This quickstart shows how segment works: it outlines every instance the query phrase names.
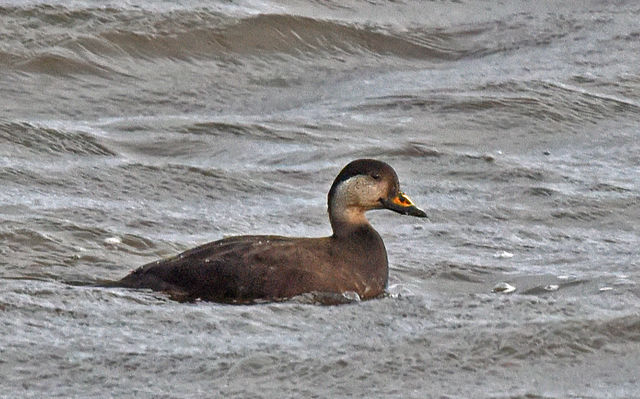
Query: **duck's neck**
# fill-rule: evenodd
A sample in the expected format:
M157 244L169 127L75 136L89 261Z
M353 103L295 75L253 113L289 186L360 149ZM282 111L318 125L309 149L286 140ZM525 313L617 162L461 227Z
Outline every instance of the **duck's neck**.
M334 236L339 237L349 235L355 231L363 229L373 229L366 218L364 209L357 207L347 205L346 201L342 201L338 198L333 198L329 205L329 217Z
M360 213L333 215L330 213L329 217L334 236L340 237L349 235L355 231L363 229L373 229L364 215L364 212L358 212Z
M358 211L348 210L338 213L334 207L329 213L333 234L331 238L333 245L340 250L336 251L341 261L336 264L347 264L350 272L355 273L359 282L363 285L358 292L362 298L375 297L384 291L388 280L388 262L386 250L382 239L366 218L363 210Z

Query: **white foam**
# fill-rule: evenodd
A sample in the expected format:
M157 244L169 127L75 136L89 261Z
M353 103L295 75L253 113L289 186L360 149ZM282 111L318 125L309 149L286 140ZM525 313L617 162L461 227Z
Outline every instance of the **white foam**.
M494 258L503 259L513 258L514 254L506 251L501 251L494 254Z
M103 240L104 244L111 245L115 245L120 244L122 243L122 239L120 237L114 236L113 237L109 237Z

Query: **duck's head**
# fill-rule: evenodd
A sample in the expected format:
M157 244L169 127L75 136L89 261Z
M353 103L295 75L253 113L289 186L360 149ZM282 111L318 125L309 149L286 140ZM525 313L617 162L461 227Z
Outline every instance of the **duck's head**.
M415 206L408 196L400 191L398 177L392 167L383 162L371 159L360 159L351 162L343 168L334 181L328 195L328 203L330 220L335 233L340 224L355 225L368 223L364 214L367 210L380 209L389 209L402 214L425 218L427 214Z

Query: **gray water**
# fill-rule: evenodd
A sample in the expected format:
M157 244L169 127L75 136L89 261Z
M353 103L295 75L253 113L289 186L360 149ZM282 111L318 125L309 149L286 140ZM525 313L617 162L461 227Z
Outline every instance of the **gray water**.
M372 397L381 398L640 398L640 234L640 6L637 2L359 1L32 1L0 1L0 397L13 398ZM225 236L238 234L329 235L325 196L335 175L350 160L365 157L383 159L397 170L403 190L430 215L427 221L380 211L369 216L386 243L390 262L389 292L384 298L341 306L320 306L299 301L249 306L173 302L161 293L91 287L98 280L120 278L137 266ZM493 292L504 282L516 288L513 293Z

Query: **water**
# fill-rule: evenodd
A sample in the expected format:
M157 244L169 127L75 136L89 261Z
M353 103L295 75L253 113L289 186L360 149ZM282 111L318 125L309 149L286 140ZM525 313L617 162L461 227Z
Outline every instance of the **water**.
M640 6L634 2L406 2L116 1L58 1L0 2L0 392L2 397L144 397L627 398L640 396L639 224L640 220ZM386 242L391 268L387 298L329 308L300 302L243 306L174 303L160 293L90 287L94 281L121 278L136 266L227 235L261 233L311 237L330 234L325 198L332 179L348 161L363 157L380 158L396 168L404 189L431 217L426 221L375 211L369 217ZM512 293L499 292L505 283L516 288Z

